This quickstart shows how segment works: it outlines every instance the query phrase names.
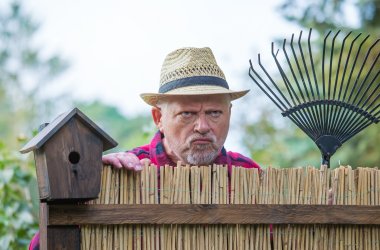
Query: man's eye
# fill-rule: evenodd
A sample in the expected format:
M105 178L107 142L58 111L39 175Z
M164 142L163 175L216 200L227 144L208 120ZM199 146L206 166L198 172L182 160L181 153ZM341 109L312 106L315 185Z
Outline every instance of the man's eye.
M192 117L193 113L191 112L185 112L187 111L181 113L181 117L185 118L189 118Z
M207 113L212 117L215 118L221 117L219 116L223 113L220 111L211 111Z

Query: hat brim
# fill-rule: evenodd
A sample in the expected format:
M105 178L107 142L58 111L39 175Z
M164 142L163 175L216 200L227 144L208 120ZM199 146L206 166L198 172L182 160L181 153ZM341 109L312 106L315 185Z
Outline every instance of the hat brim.
M173 90L165 93L143 93L139 96L148 104L152 106L156 106L157 102L161 99L165 99L165 97L176 96L207 95L220 95L225 94L230 96L232 101L242 97L247 94L250 90L235 91L224 88L223 87L206 85L200 86L191 86L179 88Z

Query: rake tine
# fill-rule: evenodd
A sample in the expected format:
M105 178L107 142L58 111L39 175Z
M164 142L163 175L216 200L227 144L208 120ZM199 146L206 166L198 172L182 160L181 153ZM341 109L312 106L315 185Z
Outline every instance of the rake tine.
M354 62L352 64L351 68L350 73L347 80L346 89L344 91L343 100L345 100L348 102L348 100L346 100L346 98L348 91L348 89L351 83L351 80L352 74L354 70L356 63L359 54L364 41L366 41L367 40L369 36L367 36L361 43L359 46L358 52L357 50L356 52L356 56L354 58ZM361 33L352 41L350 49L350 53L353 46L356 41L356 40L361 34Z
M326 100L326 94L325 77L325 57L326 43L327 39L331 32L331 30L330 30L324 39L322 57L322 74L323 100ZM323 134L327 134L327 108L324 104L321 114L322 112L323 121L322 119L323 127L322 132Z
M311 99L308 93L308 89L303 76L302 71L298 63L298 60L296 60L298 69L305 89L309 100L309 102L315 100L313 88L312 89L309 73L308 68L306 64L302 48L301 41L302 35L302 31L301 31L299 36L298 43L299 50L300 52L303 65L307 78L310 89L311 95ZM308 107L304 109L309 115L311 118L314 129L317 134L320 129L318 127L316 116L314 110L315 105L311 107ZM296 58L296 55L293 50L293 52ZM311 116L309 112L309 111L311 110Z
M372 80L368 85L362 96L359 101L358 104L359 105L364 98L365 96L365 94L367 94L369 90L372 86L372 85L375 81L375 79L379 76L380 72L380 70L378 71L377 72L375 76ZM373 90L370 96L372 96L376 91L379 87L380 85L378 84L375 88L375 90ZM367 103L370 99L370 97L368 97L363 104L362 107L363 108Z
M251 59L250 61L249 59L250 65L249 75L251 78L257 85L272 101L283 113L287 108L286 107L273 91L271 89L260 76L255 70L254 70ZM305 132L309 137L313 138L309 131L306 129L305 125L296 118L291 115L289 117L292 121L293 122ZM255 74L269 91L277 100L277 101L266 91L254 77L251 73L251 71ZM260 53L258 56L260 62ZM280 105L280 104L283 106L282 108Z
M374 116L376 120L375 123L378 123L380 118L378 115L379 115L380 111L380 110L378 111L372 116ZM370 114L374 113L375 110L379 109L380 105L380 104L378 104L368 113L372 113ZM379 98L380 94L380 93L379 93L376 98L377 99Z
M314 91L311 83L310 76L308 69L305 58L302 48L301 41L302 32L301 30L298 42L299 49L300 51L301 57L303 64L303 66L305 70L308 82L311 93L312 99L309 99L309 101L314 101L315 99ZM306 89L306 86L305 87Z
M306 102L306 100L304 96L301 88L298 81L294 71L288 55L286 51L285 44L284 42L283 46L283 50L290 69L294 80L297 86L303 102ZM294 36L294 34L292 34L291 43L290 41L291 47L292 47ZM297 103L300 104L302 103ZM293 51L293 48L292 49Z
M353 131L345 137L342 140L342 144L348 140L361 131L367 127L372 124L372 122L368 120L367 121L367 122L363 124L355 130ZM376 120L377 119L378 121L380 117L380 109L374 116L376 117L377 116ZM379 106L380 105L376 106L379 107ZM375 123L377 123L376 121Z
M273 57L283 79L284 83L291 98L293 103L293 105L297 106L298 105L295 101L294 98L295 97L297 99L298 103L301 103L294 89L290 83L279 62L278 63L277 54L278 53L274 54L274 47L272 42L272 57ZM284 47L286 43L286 39L284 39L283 46ZM300 119L298 115L293 119ZM313 140L315 137L314 137L310 135L310 136ZM294 97L293 96L294 93ZM315 134L315 131L314 132ZM308 134L309 136L309 133Z
M355 102L364 85L364 84L367 80L372 70L376 64L377 61L380 55L380 53L379 53L373 62L370 69L364 79L361 83L359 89L356 94L354 99L352 103L355 104ZM364 66L364 64L368 58L370 52L376 45L380 40L379 38L369 49L367 53L365 58L364 63L363 63L358 76L355 82L355 84L358 80ZM360 101L359 102L355 105L359 105ZM366 93L363 93L363 97L364 95Z
M379 107L380 104L378 104L375 108L368 112L367 110L372 107L378 99L380 95L380 93L378 93L378 94L374 100L368 105L366 110L363 111L367 113L368 114L373 114L375 110ZM343 135L347 133L351 130L352 127L356 126L356 124L360 121L356 120L356 121L352 123L347 122L346 124L349 124L348 127L346 126L341 130L342 132L341 134ZM351 118L353 114L355 114L355 118L358 114L359 113L355 113L351 112L350 115L351 116L347 118L347 121L351 121ZM371 120L370 118L369 120Z
M311 131L304 126L296 117L299 117L295 114L290 114L288 117L307 135L313 140L314 140L315 136L316 135L311 134Z
M359 33L353 40L351 43L348 54L346 58L347 58L345 65L341 82L341 86L338 98L338 100L344 100L346 99L346 94L348 89L348 85L346 85L346 86L343 98L341 99L341 94L342 88L346 74L347 66L348 68L349 62L351 57L350 57L352 50L353 46L358 38L360 37L362 33ZM349 79L348 82L350 82ZM348 36L345 38L346 39Z
M351 115L355 114L354 118L358 117L359 118L355 119L355 122L350 124L349 128L342 132L342 134L338 137L341 142L345 137L346 137L353 133L355 132L353 131L360 131L359 128L364 125L362 124L367 122L371 123L371 120L367 119L366 116L359 113L351 113ZM351 121L350 117L349 119L348 117L348 121ZM354 133L356 134L358 132Z
M307 90L307 86L306 86L304 77L303 76L301 68L298 61L297 55L294 49L293 42L293 35L290 46L291 44L291 49L294 57L298 72L302 82L302 84L306 94L305 96L306 96L308 101L311 101L309 93ZM301 30L298 42L299 47L301 47L300 42L300 41L302 37L302 32Z
M258 56L258 62L260 67L271 82L280 95L285 101L288 105L289 106L285 108L288 109L292 106L288 100L281 91L277 85L274 81L270 76L269 74L264 67L261 62L260 53ZM278 98L277 95L276 97Z
M291 105L288 100L281 91L278 86L273 80L270 76L269 74L263 66L261 62L261 59L259 54L258 58L258 62L261 68L272 84L281 96L286 102L289 106L292 106ZM310 135L314 134L308 129L306 128L311 127L307 125L309 125L301 113L301 118L296 114L295 113L295 117L299 118L298 123L303 125L304 131L310 131L306 134ZM275 97L279 99L277 96ZM288 110L289 108L289 107L287 108ZM272 92L270 89L269 90Z
M335 41L340 32L340 29L335 35L332 40L332 46L330 56L330 64L329 71L328 88L328 98L330 101L331 85L332 69L334 54ZM334 98L334 95L331 97ZM339 63L338 66L339 68Z
M334 93L333 96L335 97L337 85L338 85L338 80L340 71L340 67L341 63L342 55L345 45L346 39L351 35L352 31L350 31L345 37L343 40L341 48L338 62L337 73L335 81ZM338 118L342 111L341 107L340 109L336 112L334 112L332 128L332 134L335 134L337 127L339 123L337 122ZM342 76L342 80L340 85L339 92L337 100L340 100L341 93L343 88L343 81L348 63L348 60L345 64L344 68L344 72ZM351 50L350 50L348 55L348 59L351 52ZM349 48L352 49L352 48L353 47Z
M353 63L350 71L349 78L348 78L346 86L342 100L348 103L350 98L347 101L346 98L347 93L351 82L351 78L356 64L359 53L364 42L368 39L369 35L361 42L361 43L357 52ZM341 115L338 119L338 124L340 124L342 123L342 119L345 121L348 110L349 109L345 109ZM347 61L347 65L348 63L350 54L354 44L359 37L360 37L361 33L359 35L355 37L351 44L349 53ZM342 79L342 83L343 85L343 81ZM341 127L340 130L342 129ZM345 72L344 73L345 75Z
M285 112L286 109L288 109L285 105L272 90L254 69L252 63L251 59L249 62L251 66L250 65L250 70L248 73L249 75L252 79L263 92L271 99L282 112ZM312 138L312 136L310 132L305 125L297 115L289 117L295 124L303 130L306 134ZM277 100L276 102L273 97L266 91L254 77L251 73L251 71L256 75L268 90ZM270 80L273 83L273 80L265 70L266 69L262 66L260 58L260 53L258 56L259 65ZM276 84L272 84L275 86L277 90L283 97L287 102L287 99L283 96L281 92L278 88ZM281 103L282 107L280 105ZM288 103L290 106L289 102Z
M312 29L310 27L308 38L308 47L310 58L310 62L312 69L314 80L314 82L318 98L317 99L317 100L321 100L318 83L317 84L317 79L314 64L313 54L312 53L310 40L311 36ZM322 109L322 107L320 103L316 106L316 110L321 112L318 112L319 116L318 122L318 126L319 128L321 132L322 130L322 120L323 120L321 111Z
M310 58L310 63L312 67L312 69L314 80L316 90L318 98L319 101L320 99L319 87L317 83L317 79L315 71L314 62L312 54L311 45L310 41L312 29L310 27L308 38L308 47Z
M250 61L249 59L250 64L249 75L251 78L257 85L271 100L282 112L286 110L287 109L286 107L278 98L269 87L263 80L260 76L254 69L252 65L251 59ZM272 95L276 97L280 103L281 103L282 107L280 105L277 101L273 99L271 95L265 90L253 76L251 73L251 71L254 73L272 94Z
M346 90L347 90L349 85L350 85L352 74L355 66L361 49L363 45L369 37L369 36L368 34L364 40L363 40L359 46L359 48L356 54L353 66L352 66L348 82ZM351 92L348 98L347 102L350 103L350 101L353 93L351 90ZM354 89L355 89L353 86L352 90Z
M357 107L357 109L360 109L365 111L369 109L374 103L377 100L378 96L373 100L371 104L366 107L368 108L364 108L364 106L370 99L374 93L376 93L377 88L378 90L379 85L377 85L377 86L370 96L367 98L366 102L361 105L361 107ZM350 129L353 125L353 123L346 123L341 129L342 132L343 130L343 133ZM367 89L370 87L379 74L379 71L374 78L372 80L370 84ZM346 119L349 120L351 118L353 113L351 113L349 117ZM356 106L358 106L357 104Z
M344 37L340 51L339 56L337 67L337 71L335 79L335 83L334 88L333 97L334 99L336 95L336 91L338 86L338 81L340 72L340 68L342 56L345 45L346 39L351 35L352 31L351 31ZM340 100L340 94L342 90L342 85L341 83L340 88L338 100ZM347 65L346 63L345 67Z
M324 61L325 63L325 57L326 43L327 39L331 32L331 29L327 34L324 39L322 57L322 78L323 94L323 99L326 100L326 95L325 78L325 66Z
M330 56L329 76L328 81L328 101L334 99L334 96L330 97L331 89L331 85L332 69L334 54L335 41L340 32L340 29L335 35L332 40L332 46ZM327 106L327 115L328 113L327 120L327 125L328 133L331 134L332 117L333 111L334 106L328 105ZM330 109L331 107L331 111L330 113ZM339 68L339 65L338 66Z
M299 104L300 102L300 101L288 79L281 66L277 58L278 50L276 54L274 54L274 44L272 41L272 57L274 58L276 65L278 68L283 79L285 87L286 87L291 99L294 106L299 105L295 102L294 98L295 97L297 100ZM284 44L286 41L286 39L284 39ZM293 98L293 93L294 95L294 97Z
M350 139L358 133L373 123L367 120L367 122L353 131L341 140L342 144Z
M340 134L341 135L337 137L340 139L341 141L341 139L344 135L348 134L350 130L356 126L357 126L357 123L362 121L363 119L366 120L364 116L364 118L359 114L354 112L350 112L347 117L346 120L345 126L342 127ZM354 118L359 117L356 121L352 122L353 114L354 116ZM350 111L352 111L351 109Z
M373 110L368 111L375 103L378 99L379 101L380 93L377 93L377 95L372 101L366 108L365 111L369 113L369 114L373 114L377 108L378 108L380 104L376 104L378 105L374 107L376 108L371 109ZM379 87L380 83L378 83L377 87L375 89L376 91ZM376 93L375 91L368 97L371 98L374 93Z
M298 81L294 71L288 55L286 51L285 45L286 45L284 41L283 47L283 51L285 55L287 61L290 69L292 73L293 78L301 95L303 102L307 102L306 101L301 88ZM304 117L303 113L302 113L300 114L306 124L310 125L310 120ZM292 34L291 43L292 50L294 53L293 45L292 47L294 36L294 34ZM317 135L319 133L317 133L314 131L313 130L313 134ZM314 130L315 130L312 126L308 126L313 128L311 129ZM299 106L302 103L298 103Z
M249 62L251 66L250 69L248 73L249 75L264 93L265 94L271 99L281 111L285 111L287 108L287 107L277 96L256 71L253 67L252 65L252 61L250 59ZM273 99L274 98L270 95L269 94L253 76L251 73L251 71L255 74L258 79L260 79L260 80L269 91L277 100L277 101ZM260 59L260 54L258 56ZM281 107L280 105L281 103Z
M380 81L378 84L372 92L368 98L367 96L367 98L363 104L361 108L363 108L371 98L374 93L376 93L376 92L380 86ZM372 88L372 85L375 80L380 74L380 70L379 70L369 85L366 90L367 93L368 91L368 90L371 86ZM364 95L363 95L361 99L363 99Z

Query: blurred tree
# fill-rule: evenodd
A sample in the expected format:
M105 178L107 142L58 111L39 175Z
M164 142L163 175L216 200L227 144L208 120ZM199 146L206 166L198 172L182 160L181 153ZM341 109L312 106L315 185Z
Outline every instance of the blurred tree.
M23 9L19 1L13 1L9 4L9 8L0 10L0 115L0 138L7 142L7 146L13 148L18 146L16 138L25 134L38 126L37 121L40 121L53 110L55 100L47 98L43 99L42 92L46 91L48 85L54 77L56 77L67 68L67 63L57 55L44 55L43 51L35 44L34 37L39 27L35 20Z
M377 36L379 35L380 27L380 0L352 0L354 1L342 0L329 1L323 0L314 0L306 2L299 0L287 0L280 6L280 10L285 19L291 22L295 22L302 27L310 28L311 27L323 35L327 30L346 29L356 29Z
M314 142L310 139L288 119L282 118L278 109L265 97L258 95L254 98L256 103L263 99L262 109L257 111L255 119L242 118L245 135L242 143L251 151L252 158L264 165L272 165L286 167L313 165L319 165L320 153ZM317 49L322 47L323 38L328 30L343 30L343 34L348 30L356 29L356 33L362 32L379 38L380 32L380 0L364 0L350 1L340 0L336 1L314 0L310 2L291 0L287 0L279 8L286 20L296 23L302 28L313 28L314 33L320 34L312 46ZM380 136L378 125L372 125L344 144L331 159L331 166L335 167L340 163L355 166L379 166L380 156L378 152L378 143ZM321 63L321 53L316 53L315 62ZM366 51L371 43L368 43L361 51ZM378 45L373 55L380 53Z
M36 231L38 227L35 216L32 212L32 204L31 191L35 191L35 187L30 186L35 177L34 169L31 165L30 161L26 161L16 152L8 150L5 144L0 141L0 225L0 249L25 249L33 235Z
M35 178L35 171L30 157L25 158L17 151L25 141L33 135L33 129L38 127L38 122L46 119L55 106L54 104L57 100L46 96L48 83L66 69L67 63L57 55L47 55L34 43L34 38L39 26L23 8L19 1L9 1L8 8L0 9L0 202L0 249L25 249L31 238L38 228L36 221L38 211L33 201L38 202L37 193L37 186Z
M109 133L119 144L115 149L111 149L112 152L121 151L131 149L137 146L149 143L155 131L155 127L149 115L141 115L133 117L125 117L116 107L107 105L99 101L94 101L89 103L85 102L76 102L76 106L80 109L94 121L103 129Z

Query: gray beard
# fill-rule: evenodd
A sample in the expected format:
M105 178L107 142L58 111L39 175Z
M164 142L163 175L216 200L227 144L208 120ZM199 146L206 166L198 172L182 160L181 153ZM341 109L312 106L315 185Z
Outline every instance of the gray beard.
M191 150L189 154L187 156L187 162L192 165L209 165L213 163L218 154L218 150L213 149L215 148L206 147L208 148L202 147L198 147L194 150Z

